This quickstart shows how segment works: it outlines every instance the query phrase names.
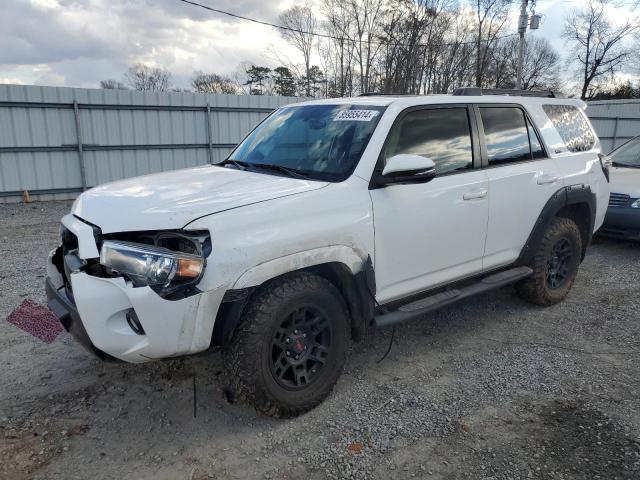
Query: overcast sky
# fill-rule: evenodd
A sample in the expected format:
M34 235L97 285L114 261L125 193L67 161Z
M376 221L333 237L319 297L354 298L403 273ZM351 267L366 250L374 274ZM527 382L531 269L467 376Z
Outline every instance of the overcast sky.
M282 41L276 29L220 15L173 0L0 0L0 83L96 87L101 79L123 80L123 74L129 65L141 62L166 68L174 74L174 83L181 88L187 88L193 70L232 74L242 60L274 67L277 63L274 52L295 61L295 52ZM302 0L199 0L206 5L277 24L280 12ZM581 4L581 0L538 0L537 12L544 15L542 29L534 34L549 38L560 52L567 50L561 36L564 17L570 9ZM515 31L516 5L513 10L514 22L508 33Z

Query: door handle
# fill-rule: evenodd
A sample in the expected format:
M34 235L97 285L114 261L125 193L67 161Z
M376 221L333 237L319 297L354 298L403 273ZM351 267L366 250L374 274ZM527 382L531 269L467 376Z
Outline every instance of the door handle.
M537 184L539 185L552 184L558 181L559 177L555 175L542 172L538 175L537 180Z
M486 197L488 192L487 189L476 189L478 190L473 190L465 193L463 196L463 200L466 200L481 199Z

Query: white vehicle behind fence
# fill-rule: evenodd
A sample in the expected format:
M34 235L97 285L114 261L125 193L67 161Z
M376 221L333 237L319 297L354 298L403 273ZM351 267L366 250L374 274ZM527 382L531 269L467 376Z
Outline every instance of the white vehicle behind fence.
M69 331L91 351L104 358L141 362L199 352L221 345L228 392L253 404L261 412L282 416L298 415L323 401L341 374L350 341L359 339L367 328L394 325L469 296L514 282L521 297L542 306L559 302L568 294L592 236L603 222L609 197L608 162L584 112L585 103L546 93L461 89L449 96L370 96L312 101L280 108L256 127L221 164L144 176L100 186L81 194L63 221L61 246L49 254L47 286L49 305Z

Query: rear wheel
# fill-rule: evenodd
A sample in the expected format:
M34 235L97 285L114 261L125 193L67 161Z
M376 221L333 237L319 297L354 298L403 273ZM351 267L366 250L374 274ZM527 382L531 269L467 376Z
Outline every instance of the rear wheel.
M246 308L231 346L222 354L227 378L228 394L248 401L259 411L269 415L288 417L304 412L316 406L328 395L341 374L346 358L348 343L348 316L346 306L338 290L324 278L303 272L289 275L268 283L257 291Z
M570 218L556 217L551 222L541 242L530 267L535 271L532 275L516 284L516 289L519 295L524 299L538 305L546 306L558 303L566 297L572 286L576 276L581 259L582 245L579 227Z

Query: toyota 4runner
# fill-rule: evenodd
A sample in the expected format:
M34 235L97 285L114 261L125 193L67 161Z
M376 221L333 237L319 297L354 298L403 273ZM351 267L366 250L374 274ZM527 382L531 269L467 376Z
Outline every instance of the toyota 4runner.
M512 283L521 297L540 306L562 301L570 290L594 231L603 223L609 196L609 164L584 112L585 103L544 93L491 91L467 88L441 96L370 96L312 101L279 108L263 121L219 164L150 175L98 186L81 194L62 221L60 246L48 258L46 286L50 307L79 342L100 357L136 363L199 352L221 346L228 392L253 404L260 412L281 416L295 415L319 404L328 394L343 370L350 340L358 340L369 327L394 325L469 296Z

